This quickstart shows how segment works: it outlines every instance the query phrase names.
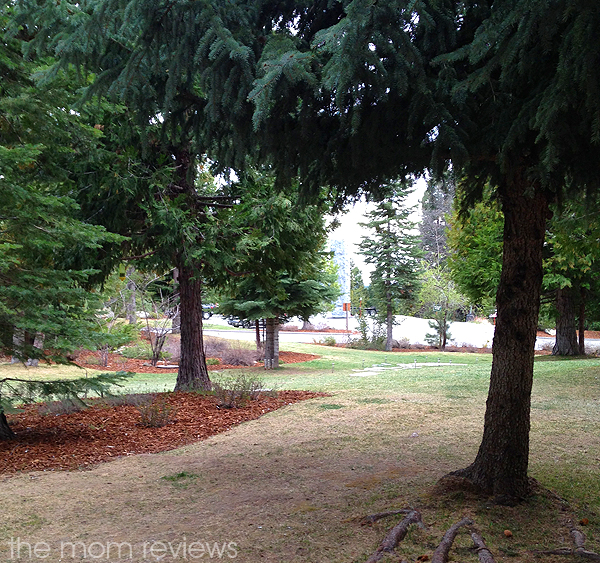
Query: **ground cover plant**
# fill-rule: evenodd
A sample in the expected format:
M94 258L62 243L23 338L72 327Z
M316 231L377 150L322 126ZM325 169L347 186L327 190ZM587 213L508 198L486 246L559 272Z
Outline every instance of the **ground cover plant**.
M158 455L125 456L87 471L22 473L3 478L1 494L5 517L0 532L0 550L8 553L12 537L31 542L44 541L54 550L67 539L98 547L110 540L130 543L134 561L143 561L143 545L181 545L184 540L234 547L237 560L252 563L260 561L364 562L403 515L391 515L366 526L360 523L366 515L409 508L418 508L427 529L412 526L394 554L382 561L414 560L431 555L449 526L467 516L475 522L497 561L540 561L533 551L571 547L570 527L577 527L587 534L586 548L598 552L600 533L600 485L597 478L600 395L600 359L558 360L546 356L536 359L532 409L532 436L530 474L539 482L528 502L512 507L497 506L484 498L437 483L442 476L474 456L481 434L491 359L490 355L431 352L389 353L295 344L285 346L294 351L320 354L314 361L286 365L275 371L256 370L267 388L325 391L329 396L293 404L206 440ZM137 375L128 384L134 389L144 386L150 391L174 385L173 373ZM469 534L460 531L450 555L454 561L478 561ZM563 556L545 555L543 561L565 561Z

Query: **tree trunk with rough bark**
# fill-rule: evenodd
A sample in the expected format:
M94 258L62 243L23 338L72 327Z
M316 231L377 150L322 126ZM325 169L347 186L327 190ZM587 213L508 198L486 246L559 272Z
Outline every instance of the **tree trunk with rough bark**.
M393 310L392 297L390 292L388 291L386 295L386 338L385 351L392 351L392 345L393 337L392 339L393 327Z
M2 412L0 412L0 440L10 440L15 438L16 436L10 427L7 421L5 414Z
M126 316L129 324L137 324L136 303L136 286L134 280L128 279L126 286ZM129 267L126 272L127 276L131 276L134 271L134 267Z
M202 282L192 268L181 261L178 267L179 273L181 345L179 367L175 391L200 390L211 390L211 384L207 368L203 342L202 325Z
M493 359L482 442L475 460L469 467L453 473L468 480L485 493L495 495L497 503L511 504L527 496L530 491L528 472L531 391L533 378L533 364L542 277L542 250L549 211L548 199L523 178L516 178L501 190L503 210L505 216L503 262L501 277L497 295L497 307L498 313L493 348ZM529 195L524 194L529 188Z
M255 320L255 333L256 345L257 353L261 354L261 356L264 349L263 341L262 343L261 338L261 323L259 319Z
M555 344L552 351L552 355L559 356L575 356L579 354L579 349L577 339L575 309L573 299L572 288L565 287L557 290L556 297L557 319Z
M580 355L585 355L585 320L586 298L586 290L582 285L580 288L580 299L578 321L578 328L579 336L578 340L579 352Z
M265 344L265 352L264 356L266 369L275 369L279 367L279 323L277 318L268 318L266 321Z

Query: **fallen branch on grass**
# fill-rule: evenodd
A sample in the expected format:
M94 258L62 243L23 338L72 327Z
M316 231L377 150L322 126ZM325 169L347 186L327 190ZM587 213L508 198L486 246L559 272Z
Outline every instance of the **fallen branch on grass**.
M411 524L422 524L421 514L415 510L411 510L408 514L400 523L390 530L375 552L369 558L365 563L376 563L381 560L385 553L389 553L393 552L398 544L406 535Z
M561 555L566 556L571 555L595 561L600 561L600 555L594 552L589 551L585 549L585 535L577 529L573 529L570 531L575 547L573 548L560 548L555 550L541 551L534 551L533 554L544 555Z

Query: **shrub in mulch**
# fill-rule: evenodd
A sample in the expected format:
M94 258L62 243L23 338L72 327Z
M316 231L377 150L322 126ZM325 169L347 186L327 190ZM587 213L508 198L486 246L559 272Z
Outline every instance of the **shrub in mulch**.
M258 354L255 350L239 347L230 347L221 353L221 360L222 364L237 366L254 366L258 358Z

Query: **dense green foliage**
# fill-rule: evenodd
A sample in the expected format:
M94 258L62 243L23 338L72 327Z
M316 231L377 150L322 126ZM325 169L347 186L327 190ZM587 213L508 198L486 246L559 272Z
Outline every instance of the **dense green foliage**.
M100 339L94 320L100 301L84 289L95 272L92 265L102 244L119 242L121 238L107 233L103 227L89 224L77 203L78 178L98 152L98 131L88 125L81 116L69 110L69 104L75 97L78 84L73 76L63 74L47 87L41 87L30 77L46 61L28 61L21 55L22 39L12 38L0 44L0 150L0 344L2 352L23 360L45 358L65 362L65 354L81 345L95 346ZM7 15L1 14L1 30L6 31ZM44 356L41 340L47 350Z
M476 203L471 209L460 215L455 210L449 232L448 240L451 251L448 262L452 278L460 290L475 304L482 305L486 310L495 307L495 297L499 282L502 262L502 238L503 216L496 203L487 202Z
M416 233L416 226L409 217L413 209L406 207L405 200L412 190L399 183L389 186L389 192L385 200L377 203L374 209L366 214L367 222L360 224L368 230L368 235L363 236L359 247L366 263L375 266L370 276L370 288L374 303L377 308L379 322L386 325L386 350L392 350L392 333L394 316L400 312L401 304L415 300L418 285L419 263L420 256L419 239Z
M250 319L297 317L307 320L310 316L326 310L339 295L336 272L328 265L328 257L324 250L327 234L323 208L316 205L299 206L297 190L281 191L274 186L273 178L268 175L256 173L245 177L237 186L241 201L230 215L231 227L236 236L232 242L236 247L236 261L229 270L230 275L219 301L220 312Z

